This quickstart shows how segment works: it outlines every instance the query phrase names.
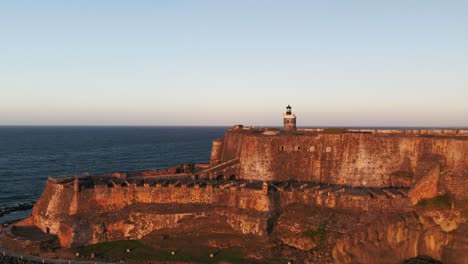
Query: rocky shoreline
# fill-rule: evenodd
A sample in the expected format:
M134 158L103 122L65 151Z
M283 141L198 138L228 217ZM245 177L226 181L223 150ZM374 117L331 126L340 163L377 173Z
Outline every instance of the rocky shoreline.
M36 202L23 202L25 203L20 203L16 205L12 206L9 206L0 208L0 217L2 217L8 214L18 211L23 211L27 210L32 209L35 203Z

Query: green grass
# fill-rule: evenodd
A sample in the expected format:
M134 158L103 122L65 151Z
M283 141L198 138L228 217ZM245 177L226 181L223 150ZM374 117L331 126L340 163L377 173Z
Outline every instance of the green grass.
M130 240L120 240L122 241L117 241L100 243L86 246L80 249L81 256L86 257L90 257L93 252L96 258L100 259L111 260L125 259L130 260L138 260L159 259L164 258L166 254L163 252L155 250L152 248L145 245L140 241ZM129 254L125 251L130 248L131 252Z
M275 262L267 261L263 262L244 259L243 255L239 248L232 248L220 250L218 249L206 247L197 247L196 245L192 248L177 250L175 255L171 255L171 250L155 249L146 245L142 242L137 240L121 240L119 241L107 242L85 246L79 250L81 256L85 258L89 258L93 252L96 258L101 260L112 261L124 260L130 263L144 263L150 260L157 261L177 261L203 263L217 263L223 261L229 263L273 263ZM131 249L130 253L125 252L127 249ZM214 256L213 258L209 257L211 252Z
M318 242L318 245L321 246L325 241L326 237L326 233L324 225L321 224L317 226L315 230L309 229L303 234L310 238L313 242Z

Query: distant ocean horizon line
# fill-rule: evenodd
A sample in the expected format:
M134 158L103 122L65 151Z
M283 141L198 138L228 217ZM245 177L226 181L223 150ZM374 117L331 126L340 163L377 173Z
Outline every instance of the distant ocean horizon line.
M47 128L198 128L229 128L234 125L85 125L74 125L70 124L60 125L47 125L49 124L41 125L1 125L0 123L0 128L42 128L40 127ZM374 126L366 125L358 126L354 125L350 126L344 125L314 125L312 126L300 126L297 128L339 128L362 129L430 129L468 129L468 126L401 126L396 125L384 126ZM282 126L274 125L244 125L245 127L268 128L282 128Z

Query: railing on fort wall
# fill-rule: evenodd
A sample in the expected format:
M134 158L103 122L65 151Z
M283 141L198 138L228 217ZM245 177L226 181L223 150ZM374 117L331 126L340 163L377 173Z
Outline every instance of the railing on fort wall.
M341 130L340 133L361 133L382 134L396 134L419 135L434 135L457 136L468 136L468 129L359 129L337 128L298 128L297 130L301 132L316 132L320 133L325 132L328 130Z
M408 130L402 129L346 129L346 132L351 133L361 133L384 134L396 134L419 135L435 135L456 136L468 136L468 129L406 129Z

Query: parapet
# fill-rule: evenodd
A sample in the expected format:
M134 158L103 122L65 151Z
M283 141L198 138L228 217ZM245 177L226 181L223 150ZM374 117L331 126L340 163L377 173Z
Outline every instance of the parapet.
M447 137L456 136L468 136L468 129L365 129L343 128L297 128L295 132L289 135L303 135L334 134L360 133L364 134L385 135L398 135L421 136L449 136ZM227 131L263 135L271 136L273 135L284 134L284 131L280 131L274 128L266 128L244 127L235 126Z
M259 191L261 190L266 191L265 186L268 188L268 184L261 181L233 180L205 179L193 179L189 176L181 177L165 178L148 177L125 179L117 179L119 178L110 179L95 177L90 177L86 179L80 179L79 182L81 189L109 188L132 187L155 188L198 188L239 190L255 190Z
M420 135L443 136L468 136L468 129L346 129L344 133L361 133L384 134L390 134L411 135Z
M404 211L410 208L410 200L408 197L408 188L398 188L354 187L343 185L323 184L311 182L282 182L277 185L273 184L274 188L280 193L281 207L291 204L303 204L309 206L316 206L352 210L375 211Z

